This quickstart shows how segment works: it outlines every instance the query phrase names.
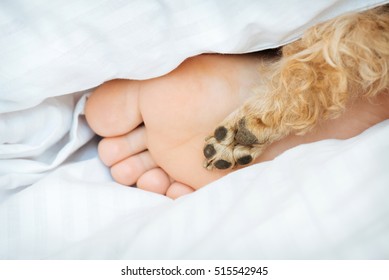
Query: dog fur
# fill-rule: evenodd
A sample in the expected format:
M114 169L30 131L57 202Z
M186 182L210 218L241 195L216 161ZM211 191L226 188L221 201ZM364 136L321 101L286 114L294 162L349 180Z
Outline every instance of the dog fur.
M240 108L227 117L207 140L204 148L205 168L229 169L237 165L244 165L249 163L259 155L269 144L290 134L303 134L310 130L322 120L337 118L342 114L348 104L357 98L371 98L389 90L389 4L360 13L347 14L317 25L306 31L301 39L283 47L281 56L279 60L264 64L261 70L262 76L267 78L265 84L258 89L258 93Z

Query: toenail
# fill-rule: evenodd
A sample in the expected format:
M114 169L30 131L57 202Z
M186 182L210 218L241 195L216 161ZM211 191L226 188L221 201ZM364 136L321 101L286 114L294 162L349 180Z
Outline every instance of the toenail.
M213 145L212 144L208 144L208 146L207 144L203 150L203 153L206 158L208 159L215 155L216 153L216 151Z
M230 162L223 160L219 160L215 162L214 165L217 169L226 169L230 167L231 167L232 164Z
M244 156L238 159L237 162L240 165L245 165L250 163L253 159L251 155L247 155L245 156Z
M215 130L214 134L217 141L221 141L226 137L227 133L227 129L225 127L221 126L222 127L219 127Z
M235 136L235 139L238 144L246 146L250 146L258 143L258 140L253 133L250 132L246 127L244 118L242 118L239 122L239 128Z

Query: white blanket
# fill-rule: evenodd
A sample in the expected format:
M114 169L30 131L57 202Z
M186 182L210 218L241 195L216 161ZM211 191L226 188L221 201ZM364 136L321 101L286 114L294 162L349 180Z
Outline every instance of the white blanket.
M346 12L366 9L387 2L375 0L289 1L211 1L199 0L177 1L124 1L114 0L46 1L8 0L0 3L0 129L0 258L282 258L389 258L389 224L386 220L389 210L385 200L389 193L388 150L389 122L383 122L357 137L344 141L329 140L294 148L270 162L259 164L231 174L193 194L174 201L162 196L118 185L112 181L107 170L96 157L96 142L84 119L83 107L88 90L112 78L144 79L161 75L171 70L186 58L204 52L243 53L281 45L298 38L306 27Z

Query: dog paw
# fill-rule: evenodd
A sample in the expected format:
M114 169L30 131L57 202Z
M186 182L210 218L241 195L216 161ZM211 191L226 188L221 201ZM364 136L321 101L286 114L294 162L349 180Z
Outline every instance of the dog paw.
M262 152L265 142L264 140L259 137L261 129L260 126L264 124L256 119L250 120L244 117L235 121L227 122L215 129L214 134L206 138L206 142L203 151L205 158L204 167L210 170L214 168L219 169L228 169L233 168L237 165L246 165L250 163Z

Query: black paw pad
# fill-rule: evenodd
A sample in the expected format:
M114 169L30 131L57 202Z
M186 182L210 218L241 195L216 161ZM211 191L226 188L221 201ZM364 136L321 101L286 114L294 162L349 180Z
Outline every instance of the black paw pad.
M218 141L222 141L226 136L228 131L227 130L225 127L221 126L222 127L219 127L215 130L214 135L215 139Z
M214 166L218 169L229 169L227 168L231 167L232 164L230 162L223 160L217 160L214 164Z
M212 144L208 144L208 146L207 144L203 150L203 153L206 158L208 159L215 155L216 153L216 151L213 145Z
M245 165L250 163L253 159L251 155L247 155L242 157L238 159L237 158L237 163L240 165Z
M246 126L245 123L246 122L244 118L242 118L239 122L239 128L235 136L235 139L238 144L245 146L250 146L258 143L258 139L256 138L254 134L249 131Z

